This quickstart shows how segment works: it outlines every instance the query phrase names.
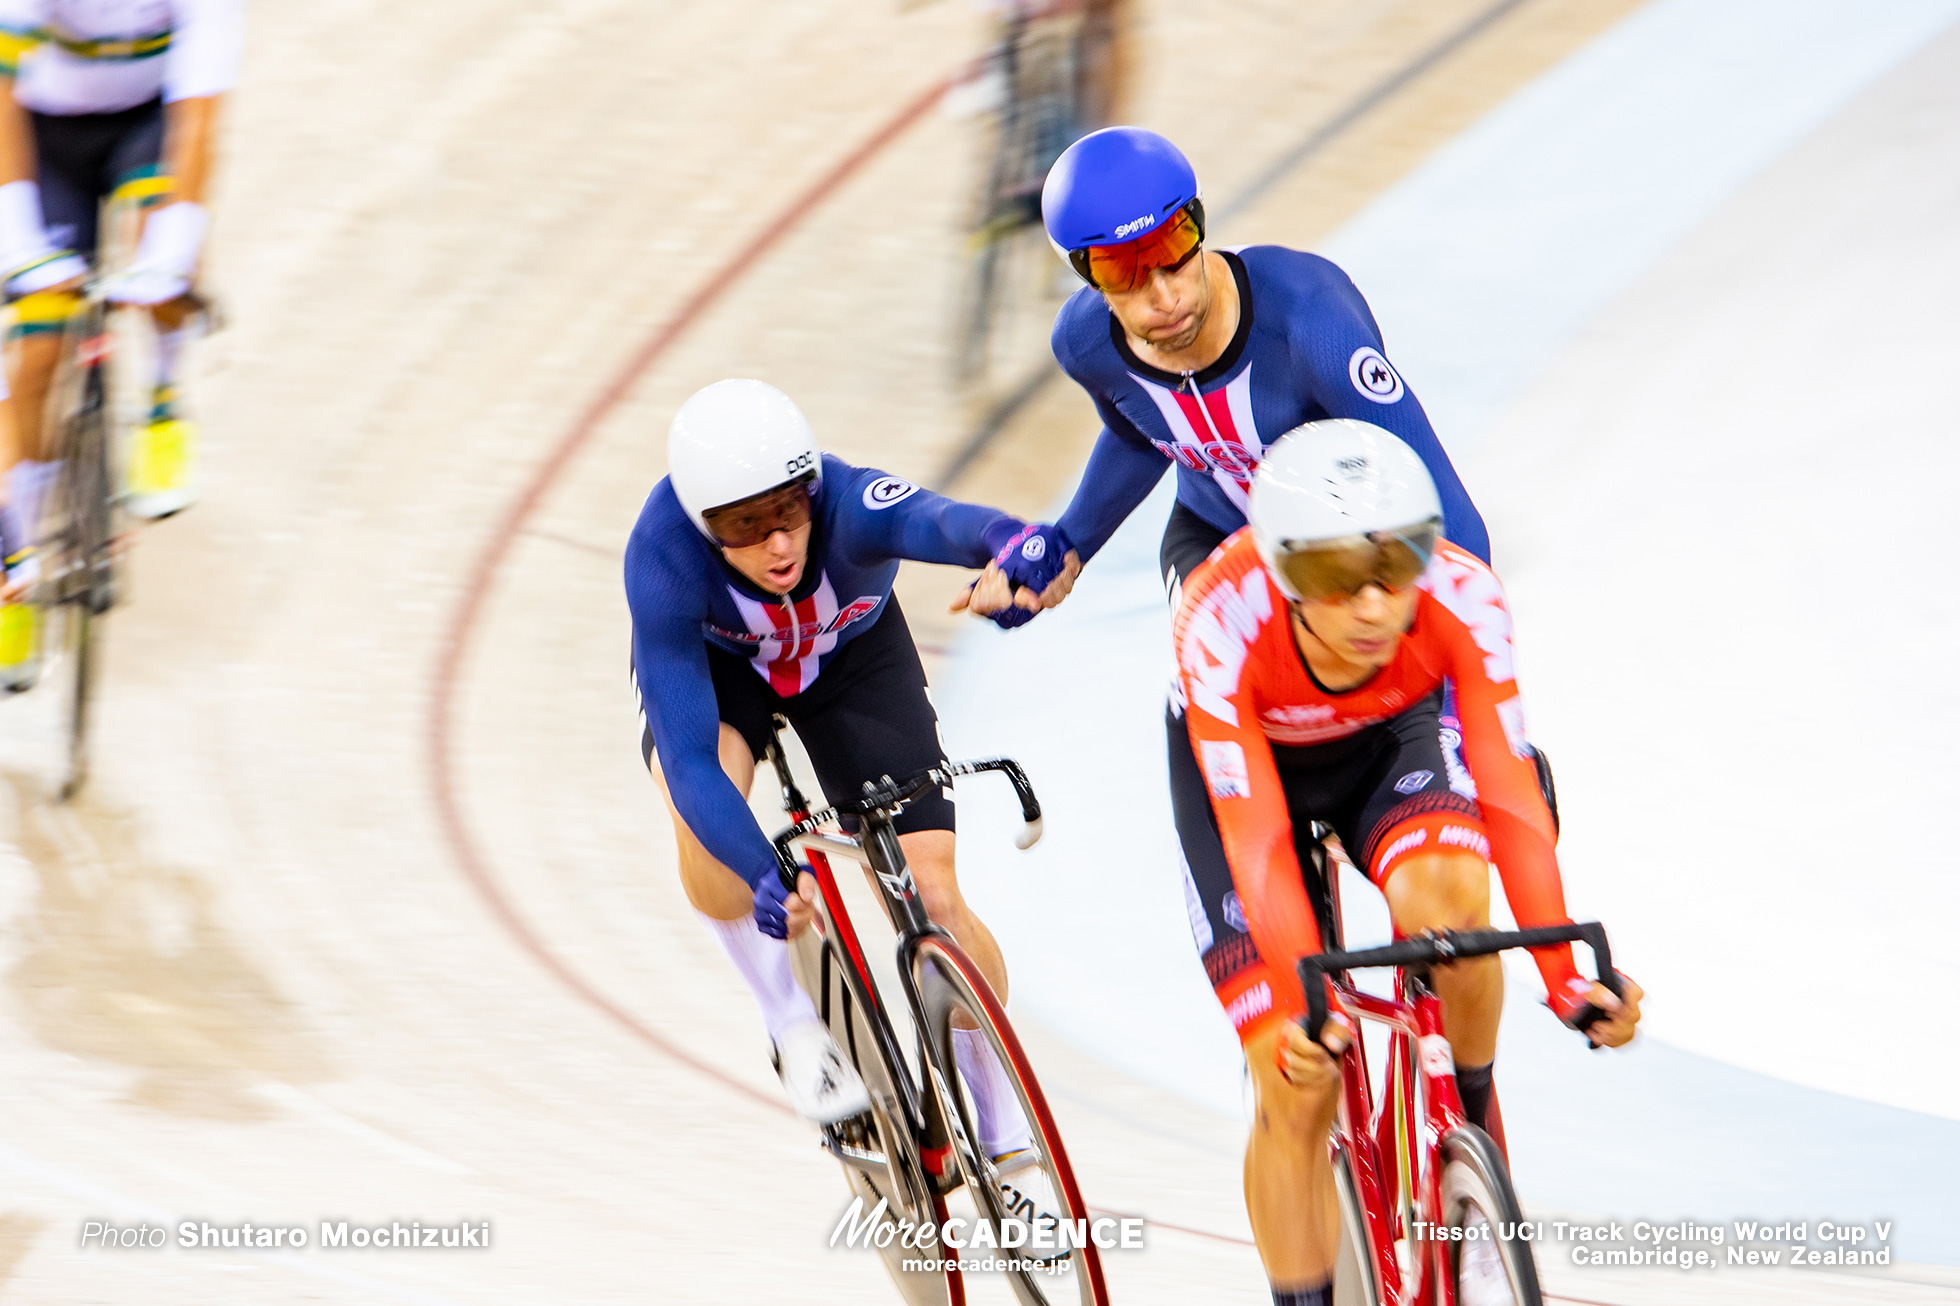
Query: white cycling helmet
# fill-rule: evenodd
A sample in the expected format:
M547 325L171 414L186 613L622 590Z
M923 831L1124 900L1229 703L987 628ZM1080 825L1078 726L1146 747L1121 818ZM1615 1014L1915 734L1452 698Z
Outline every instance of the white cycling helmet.
M757 380L728 378L693 393L675 415L668 433L668 474L681 505L704 535L714 539L703 514L795 482L808 482L813 492L821 479L822 460L811 425L792 400L778 388Z
M1413 581L1432 556L1441 525L1441 503L1431 475L1419 455L1395 435L1369 422L1332 418L1303 425L1279 438L1267 451L1254 477L1247 514L1260 556L1281 590L1294 600L1314 601L1376 582L1393 591Z

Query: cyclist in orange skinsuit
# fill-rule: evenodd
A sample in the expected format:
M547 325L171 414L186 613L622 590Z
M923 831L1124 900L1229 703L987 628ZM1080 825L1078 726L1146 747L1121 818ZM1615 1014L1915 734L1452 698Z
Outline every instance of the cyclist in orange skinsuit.
M1173 631L1191 735L1233 878L1221 911L1211 910L1220 886L1194 885L1193 920L1214 986L1245 1046L1260 1109L1247 1156L1248 1208L1277 1302L1327 1302L1338 1221L1324 1135L1335 1111L1338 1065L1293 1019L1305 1010L1294 962L1322 946L1298 851L1311 819L1333 824L1348 854L1386 895L1398 933L1488 925L1488 861L1495 860L1520 927L1567 922L1551 815L1539 786L1513 671L1510 618L1497 579L1479 559L1439 538L1441 507L1421 458L1394 436L1363 421L1312 422L1276 442L1254 482L1246 528L1229 537L1187 581ZM1433 976L1473 1122L1484 1119L1503 983L1495 957L1438 967ZM1629 982L1625 1003L1579 976L1568 945L1535 953L1555 1013L1612 1047L1633 1036L1640 990ZM1445 677L1456 683L1464 763L1437 712ZM1324 1036L1337 1052L1349 1036L1344 1022Z

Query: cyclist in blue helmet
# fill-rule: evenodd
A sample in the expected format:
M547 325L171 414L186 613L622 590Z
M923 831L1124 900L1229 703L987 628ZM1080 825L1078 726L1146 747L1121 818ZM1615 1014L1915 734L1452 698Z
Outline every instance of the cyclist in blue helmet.
M1331 418L1357 419L1390 431L1419 455L1436 485L1446 538L1487 563L1490 546L1483 524L1411 389L1387 358L1381 333L1364 299L1341 269L1319 256L1274 245L1209 249L1196 170L1170 140L1137 127L1114 127L1078 139L1051 168L1042 197L1045 228L1057 251L1086 283L1058 313L1051 340L1058 363L1093 399L1104 424L1073 500L1056 523L1030 529L1022 546L1000 560L998 582L975 591L974 608L984 613L1024 588L1023 605L1051 606L1064 598L1077 574L1173 465L1177 470L1177 499L1164 534L1159 558L1174 613L1187 576L1246 521L1248 493L1267 446L1298 426ZM1246 924L1186 722L1182 691L1173 685L1166 721L1171 794L1197 945L1215 984L1241 965ZM1305 1223L1291 1217L1300 1192L1272 1157L1292 1155L1303 1164L1312 1139L1303 1133L1247 1159L1252 1220L1276 1301L1289 1305L1330 1301L1331 1249L1314 1245ZM1488 1052L1456 1070L1469 1116L1487 1124L1492 1094ZM1459 734L1448 712L1431 702L1412 728L1429 730L1445 756L1455 757Z

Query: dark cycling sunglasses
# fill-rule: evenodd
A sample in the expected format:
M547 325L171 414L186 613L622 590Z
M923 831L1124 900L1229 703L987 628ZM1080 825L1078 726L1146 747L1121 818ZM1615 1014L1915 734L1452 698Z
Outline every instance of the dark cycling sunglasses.
M1170 220L1140 239L1121 244L1095 245L1069 252L1070 265L1091 286L1114 294L1138 290L1148 284L1151 273L1160 268L1175 273L1201 250L1204 236L1204 210L1201 200L1194 199L1180 208Z
M804 477L742 500L704 511L702 517L711 535L723 548L746 548L763 543L777 531L795 531L812 520L811 477Z

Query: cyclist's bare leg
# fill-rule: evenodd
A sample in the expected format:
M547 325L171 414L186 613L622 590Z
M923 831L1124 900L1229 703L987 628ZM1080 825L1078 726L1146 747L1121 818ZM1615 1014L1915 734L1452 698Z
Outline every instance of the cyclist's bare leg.
M1339 1101L1337 1074L1305 1087L1289 1083L1276 1062L1279 1041L1289 1021L1274 1021L1245 1041L1244 1050L1255 1093L1256 1116L1247 1145L1244 1173L1247 1209L1268 1280L1276 1286L1295 1289L1323 1284L1332 1277L1339 1237L1339 1208L1326 1138Z
M778 1067L795 1108L808 1119L829 1120L863 1109L863 1089L824 1031L813 1043L809 1027L823 1024L808 994L797 984L786 943L762 933L755 919L752 887L705 849L675 809L657 765L649 767L665 795L675 830L683 888L756 1000L767 1032L779 1055ZM740 733L724 722L719 728L718 755L725 773L745 797L754 780L755 761ZM792 910L792 933L798 929Z
M923 906L932 920L949 931L982 971L994 989L996 997L1005 1005L1008 995L1008 979L1003 956L993 934L964 901L954 871L955 836L951 831L927 830L901 835L899 842L919 888Z
M6 369L14 420L16 459L46 459L52 452L44 438L45 412L48 394L63 344L63 336L59 331L25 334L11 342L6 351Z
M718 921L738 921L753 911L753 891L740 876L717 860L691 831L675 807L657 763L649 768L666 801L678 845L681 879L689 901L700 912ZM718 744L719 759L723 769L740 793L747 797L753 782L756 765L744 739L731 725L721 723Z
M1460 930L1488 928L1490 919L1488 863L1480 856L1466 850L1440 850L1404 859L1391 873L1383 889L1397 930L1405 934L1444 929ZM1484 1066L1494 1060L1503 993L1503 973L1497 956L1459 961L1433 969L1431 983L1443 1003L1445 1029L1459 1066Z

